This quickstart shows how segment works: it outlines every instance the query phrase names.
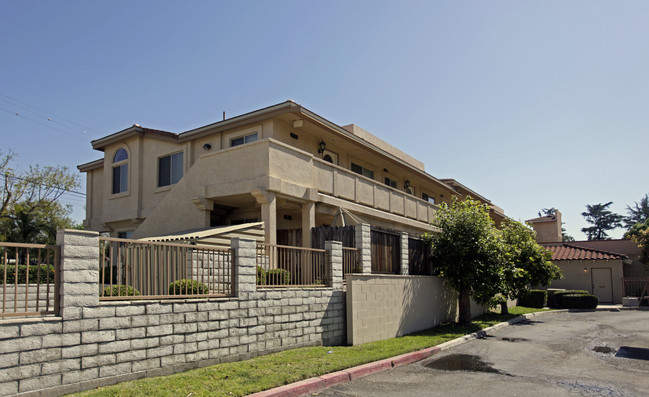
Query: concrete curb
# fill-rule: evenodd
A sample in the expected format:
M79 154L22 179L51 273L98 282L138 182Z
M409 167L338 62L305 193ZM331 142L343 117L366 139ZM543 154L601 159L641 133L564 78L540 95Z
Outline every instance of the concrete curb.
M474 339L483 337L491 332L510 325L515 324L540 315L568 312L565 310L553 310L555 311L538 312L521 315L506 322L500 323L477 332L460 337L433 347L389 358L327 374L249 395L249 397L295 397L321 391L338 384L344 383L376 373L381 372L397 367L417 362Z

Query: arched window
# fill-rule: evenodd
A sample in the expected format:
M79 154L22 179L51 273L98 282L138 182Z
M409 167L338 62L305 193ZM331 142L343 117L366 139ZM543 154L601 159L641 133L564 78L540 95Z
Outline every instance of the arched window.
M119 148L116 152L113 158L113 166L112 193L115 194L125 192L128 190L128 152L123 148Z

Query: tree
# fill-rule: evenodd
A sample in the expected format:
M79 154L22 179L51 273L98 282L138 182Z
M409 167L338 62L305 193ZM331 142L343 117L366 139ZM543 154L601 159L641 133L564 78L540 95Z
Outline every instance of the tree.
M505 298L516 299L531 286L547 286L551 281L562 277L559 267L553 264L550 260L552 256L551 252L538 244L533 230L519 222L507 220L502 223L500 234L504 246L507 265L503 273L504 278L501 293ZM501 302L501 313L507 314L507 304Z
M643 262L648 269L649 267L649 218L643 222L634 224L625 234L623 238L629 239L637 243L642 252L641 262Z
M458 292L459 312L459 323L468 323L471 319L470 299L473 298L478 304L489 305L495 303L497 294L502 290L501 284L503 279L504 261L505 252L494 224L489 215L489 210L487 206L469 198L463 201L454 200L450 206L444 203L437 212L433 225L441 230L430 235L432 257L440 276L445 277L453 288Z
M588 223L593 224L593 226L581 229L587 236L587 240L603 240L608 238L606 231L621 227L621 223L624 217L618 214L614 213L607 209L613 202L609 202L605 204L601 203L592 205L586 205L587 211L583 212L582 213Z
M15 155L11 152L5 155L0 152L0 176L3 180L3 186L0 195L0 238L14 242L54 244L56 235L56 228L64 228L75 227L70 217L71 207L61 205L58 201L65 192L79 187L78 176L71 173L67 167L59 167L32 165L25 173L17 173L10 167Z
M649 219L649 194L646 194L639 202L635 202L633 209L631 206L627 206L627 211L629 215L624 219L625 227L629 230L636 224L642 224Z

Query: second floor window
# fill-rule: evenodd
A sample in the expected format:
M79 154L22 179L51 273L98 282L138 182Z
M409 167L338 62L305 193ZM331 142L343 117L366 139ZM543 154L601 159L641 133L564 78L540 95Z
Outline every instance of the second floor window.
M367 177L373 179L374 177L373 171L365 168L359 165L352 162L351 165L351 171L356 173Z
M393 188L395 188L397 187L397 183L396 180L394 180L388 177L385 177L385 184Z
M121 148L115 153L113 160L112 177L112 193L114 194L126 192L128 189L128 153L125 149Z
M422 194L422 199L432 204L435 204L435 200L434 197L427 195L429 194L423 193Z
M232 147L237 146L256 141L258 139L258 135L256 131L255 133L250 134L236 138L232 139L231 142L230 146Z
M158 158L158 187L173 185L181 179L183 175L183 152L177 153Z

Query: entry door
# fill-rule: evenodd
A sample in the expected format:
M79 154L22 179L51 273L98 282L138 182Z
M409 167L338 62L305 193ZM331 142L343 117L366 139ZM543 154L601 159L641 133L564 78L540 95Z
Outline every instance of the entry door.
M600 302L607 303L613 302L612 285L612 272L611 268L591 268L592 286L592 293L598 297Z

